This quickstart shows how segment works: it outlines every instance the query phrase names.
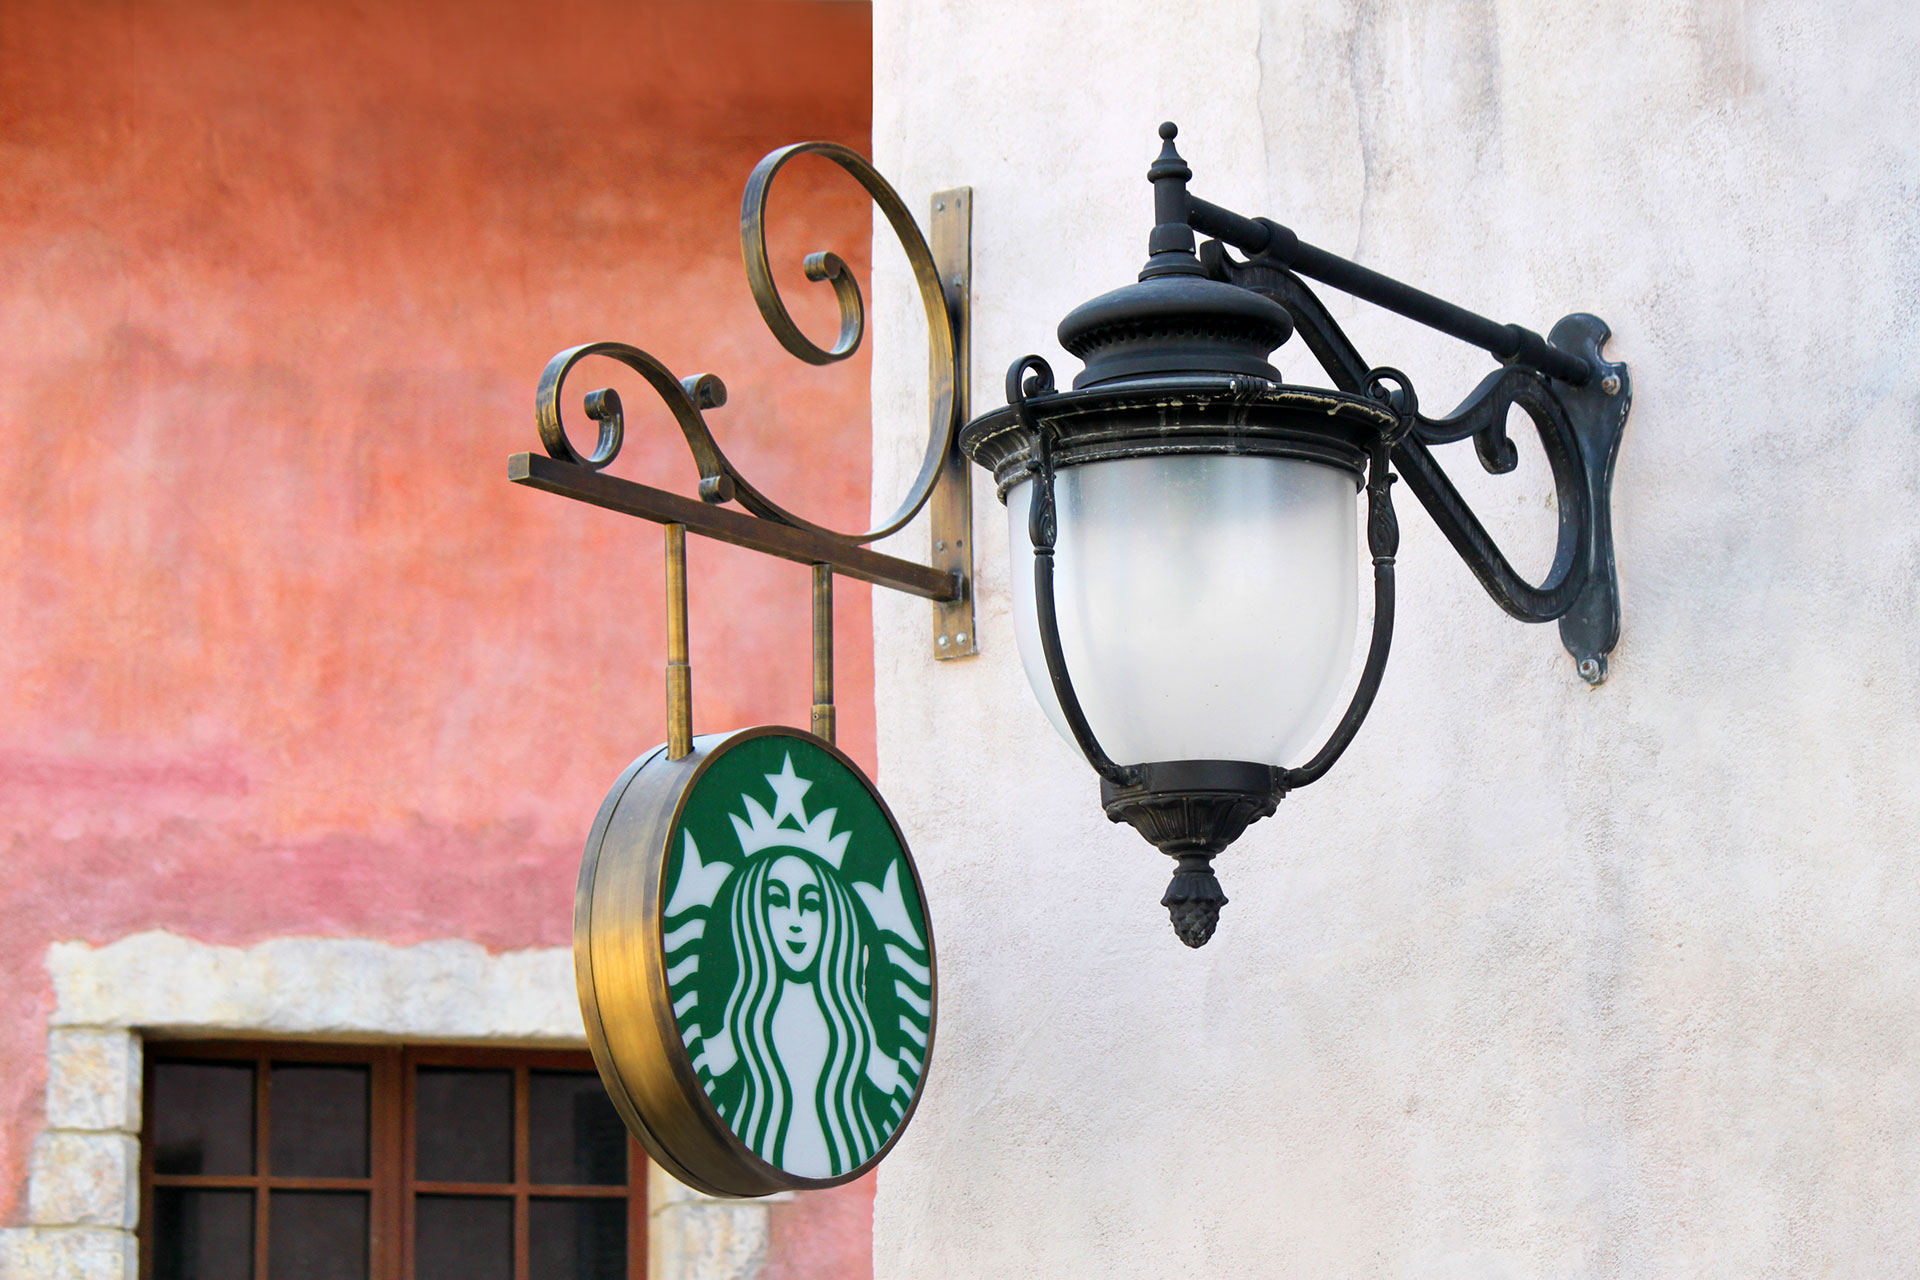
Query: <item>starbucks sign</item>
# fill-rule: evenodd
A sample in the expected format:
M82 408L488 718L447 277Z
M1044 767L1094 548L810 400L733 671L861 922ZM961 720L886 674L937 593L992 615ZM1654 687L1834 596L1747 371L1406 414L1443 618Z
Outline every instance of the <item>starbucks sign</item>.
M660 750L634 763L610 792L589 839L576 904L576 966L589 1039L615 1105L658 1162L686 1182L715 1194L748 1195L836 1185L862 1175L885 1154L910 1117L920 1092L933 1039L937 991L932 938L917 872L896 824L872 785L849 759L823 740L790 728L760 728L695 741L692 755L673 761Z

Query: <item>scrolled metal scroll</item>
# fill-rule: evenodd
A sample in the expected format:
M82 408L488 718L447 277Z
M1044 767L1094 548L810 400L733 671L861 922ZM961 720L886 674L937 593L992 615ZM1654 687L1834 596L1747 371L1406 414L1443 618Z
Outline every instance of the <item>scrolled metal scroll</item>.
M742 202L741 237L749 285L764 320L785 349L809 364L824 365L843 360L857 350L864 331L864 307L858 283L844 260L828 251L808 254L802 265L808 280L831 283L840 309L840 331L832 348L821 348L804 335L785 307L774 282L766 245L765 216L771 180L790 159L803 154L821 155L853 176L866 190L894 230L911 265L925 306L932 352L931 421L923 464L904 501L882 523L860 534L833 530L806 519L776 503L749 481L721 450L702 414L726 402L725 385L711 373L681 380L648 352L620 342L591 342L557 353L543 370L536 394L536 424L549 456L594 470L604 469L618 456L625 437L624 409L617 392L603 387L586 394L583 408L600 430L595 448L584 455L568 439L561 407L565 380L575 366L591 355L617 360L646 379L666 404L686 440L698 469L700 498L713 504L734 501L758 517L857 547L899 531L923 509L938 482L956 430L958 368L954 324L934 258L918 226L894 189L857 153L839 144L807 141L770 152L751 172Z
M768 257L765 216L771 181L788 162L799 155L817 155L839 166L862 185L892 228L912 268L926 315L934 371L929 437L920 470L905 499L879 526L859 535L841 534L809 523L773 503L730 467L741 504L760 516L830 534L859 545L897 532L917 515L932 493L956 432L956 390L958 375L955 334L943 282L917 222L890 184L859 153L834 142L804 142L780 148L765 156L750 174L742 202L741 233L743 256L751 292L766 324L787 351L807 363L822 365L845 359L858 349L864 330L864 309L858 284L843 260L830 253L810 253L803 263L808 280L832 283L840 311L840 331L832 348L820 348L799 329L780 296Z
M1395 443L1413 430L1419 418L1418 395L1410 379L1404 372L1390 366L1381 366L1368 371L1365 382L1365 394L1394 410L1400 416L1400 425L1390 435L1388 444Z
M616 459L624 440L624 409L618 393L604 387L585 396L585 412L600 423L600 438L594 453L583 457L574 448L566 432L561 404L565 378L579 362L591 356L609 357L643 376L670 409L688 444L700 473L699 495L708 502L726 502L734 496L732 470L706 426L701 410L725 404L726 386L716 375L704 374L681 380L650 353L619 342L594 342L574 347L554 355L543 371L536 390L536 425L548 455L599 471Z

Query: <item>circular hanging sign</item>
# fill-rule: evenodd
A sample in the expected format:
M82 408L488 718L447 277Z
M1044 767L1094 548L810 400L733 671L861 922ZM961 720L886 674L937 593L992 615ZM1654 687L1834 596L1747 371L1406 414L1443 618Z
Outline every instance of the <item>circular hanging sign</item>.
M634 762L610 790L589 835L576 897L574 947L579 994L591 1049L612 1101L656 1162L683 1182L714 1195L749 1196L838 1185L865 1174L889 1151L917 1105L933 1040L937 991L933 943L919 878L898 826L871 782L848 757L815 735L778 726L696 738L691 755L671 761L662 747Z

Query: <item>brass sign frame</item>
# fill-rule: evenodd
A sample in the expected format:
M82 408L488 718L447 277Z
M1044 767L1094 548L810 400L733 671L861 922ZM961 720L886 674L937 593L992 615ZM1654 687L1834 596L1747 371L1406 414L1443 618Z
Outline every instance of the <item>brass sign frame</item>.
M616 1108L655 1161L683 1183L715 1195L750 1196L839 1185L871 1171L905 1131L923 1092L937 1028L938 970L923 886L896 818L862 770L834 745L833 578L838 573L933 602L932 656L941 661L975 654L970 468L956 441L968 411L972 191L964 186L931 197L931 247L899 196L862 156L839 144L809 141L775 150L753 168L743 197L740 228L747 280L763 320L789 353L813 365L836 363L853 354L864 335L865 313L860 289L845 261L830 252L809 253L802 264L808 280L832 285L841 321L833 346L822 349L799 330L778 294L766 248L765 215L770 183L791 158L811 154L831 161L861 184L891 226L912 268L926 315L929 346L929 430L921 466L905 498L884 521L861 533L839 532L806 520L767 498L725 457L703 415L726 404L726 387L711 373L681 379L645 350L616 341L592 342L561 351L545 366L536 391L536 426L546 454L518 453L508 459L510 481L665 525L667 609L667 742L632 763L609 792L589 836L576 893L574 943L577 983L590 1049ZM801 1178L765 1161L736 1136L703 1089L675 1022L666 953L664 885L672 836L705 769L736 743L777 734L811 742L835 757L873 798L903 853L925 924L929 1003L920 1074L899 1120L877 1151L851 1172L825 1178ZM686 539L691 532L811 566L812 733L770 725L696 739L693 734ZM599 430L592 452L577 451L567 434L561 406L568 373L589 357L607 357L640 374L660 397L682 432L698 471L697 499L606 474L625 440L624 410L618 393L605 387L584 395L581 408ZM876 552L868 544L902 531L924 509L929 512L930 564Z
M926 895L899 822L858 765L824 738L782 726L761 726L727 734L701 736L686 755L672 759L662 746L632 762L607 795L589 836L577 886L574 925L576 977L590 1049L616 1108L653 1159L679 1181L709 1194L741 1198L840 1185L873 1170L906 1131L926 1087L924 1069L893 1132L870 1158L841 1176L804 1178L769 1164L742 1142L708 1100L674 1016L665 949L665 880L670 840L703 773L732 746L758 737L777 736L813 741L864 782L900 845L923 913ZM929 919L926 933L930 1002L937 1015L939 994L937 950ZM922 1063L930 1066L938 1026L938 1016L929 1016ZM609 1026L602 1008L627 1011Z

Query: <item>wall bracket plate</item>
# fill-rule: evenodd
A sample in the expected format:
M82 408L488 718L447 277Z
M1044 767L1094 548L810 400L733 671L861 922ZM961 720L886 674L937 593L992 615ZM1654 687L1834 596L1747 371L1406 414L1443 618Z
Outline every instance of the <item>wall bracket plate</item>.
M1587 583L1570 610L1559 619L1561 638L1583 680L1596 687L1607 679L1609 655L1620 638L1621 611L1611 523L1611 493L1616 460L1630 408L1632 387L1627 364L1607 361L1601 352L1611 332L1605 322L1590 314L1578 313L1562 318L1551 330L1550 341L1557 347L1590 361L1596 373L1584 386L1559 385L1556 389L1578 441L1587 482L1591 530Z
M930 567L953 574L959 587L955 598L934 603L932 653L938 661L975 655L978 651L972 585L974 572L971 469L959 447L957 427L970 418L970 318L972 189L963 186L933 194L930 222L931 251L941 279L954 335L955 358L951 370L936 359L930 369L931 379L954 378L954 431L945 462L930 498ZM929 398L936 406L941 398L933 393Z

